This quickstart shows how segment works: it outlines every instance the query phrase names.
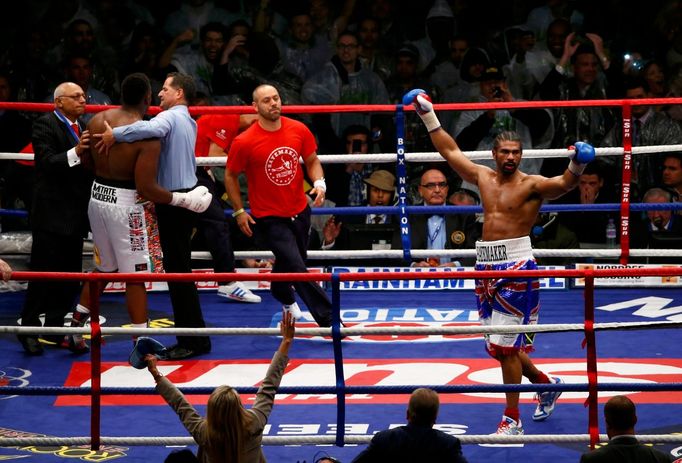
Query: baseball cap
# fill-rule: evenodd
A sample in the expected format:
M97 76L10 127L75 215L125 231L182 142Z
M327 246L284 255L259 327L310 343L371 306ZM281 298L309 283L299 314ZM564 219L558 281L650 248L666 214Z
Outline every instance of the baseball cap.
M395 176L389 172L385 170L376 170L367 178L363 180L366 183L384 191L394 191L395 187Z
M408 56L417 61L419 60L419 52L416 46L410 43L403 43L397 53L398 56Z
M479 80L481 81L500 80L505 80L505 76L500 68L494 66L490 66L485 69L481 76Z
M162 344L154 339L149 337L139 337L137 340L129 358L129 364L137 369L143 369L147 367L147 362L144 360L147 354L152 354L156 356L161 360L167 359L166 351L166 347Z

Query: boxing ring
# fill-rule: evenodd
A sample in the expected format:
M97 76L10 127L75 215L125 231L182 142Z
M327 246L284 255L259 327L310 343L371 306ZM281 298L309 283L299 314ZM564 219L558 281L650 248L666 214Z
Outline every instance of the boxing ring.
M473 256L473 250L442 251L406 249L385 251L310 251L310 259L337 256L348 260L348 266L306 274L237 273L238 279L258 285L268 281L297 279L323 282L331 294L334 318L332 328L318 328L307 311L297 325L296 338L263 442L268 461L311 461L321 450L349 463L376 431L403 423L408 395L415 387L428 386L440 392L441 406L437 427L460 438L469 462L493 457L506 461L577 461L581 453L606 439L600 405L617 392L630 395L638 408L638 438L678 457L682 455L682 361L680 350L682 314L681 267L624 268L630 257L653 255L681 257L682 250L633 250L623 238L620 249L592 250L535 250L536 257L561 256L588 260L605 257L613 262L602 265L588 262L570 270L556 267L512 272L517 278L541 277L541 323L521 330L540 333L532 359L542 371L564 378L565 385L503 385L498 364L484 353L482 332L518 332L520 328L478 326L473 293L473 277L510 277L509 272L475 272L464 269L403 270L353 267L353 259L371 257ZM16 319L24 294L6 292L0 299L0 344L5 355L0 368L0 459L31 458L35 461L60 461L65 458L87 461L161 461L174 447L194 444L172 411L154 391L151 375L128 365L132 334L152 335L168 346L175 334L213 336L213 352L197 359L164 362L159 368L204 412L208 393L223 382L238 388L248 405L278 343L280 306L267 292L259 305L227 304L212 291L201 291L202 307L209 327L204 330L173 328L167 294L149 293L150 330L130 329L121 293L106 293L92 307L99 314L87 328L18 327ZM13 280L58 279L159 282L164 281L220 282L235 279L235 275L210 273L144 275L50 274L16 271ZM15 334L88 333L91 346L90 356L75 356L63 350L48 349L42 357L25 357ZM521 391L521 415L526 433L522 436L492 436L503 409L505 391ZM553 417L537 424L530 419L534 391L564 390ZM628 212L653 208L679 208L679 204L631 204L626 196L619 204L597 206L603 210L621 210L621 228L627 230ZM441 159L432 153L401 153L368 156L372 162L397 162L400 184L400 163ZM372 212L399 214L433 213L433 208L408 206L399 200L398 208L372 208ZM566 156L566 150L525 150L524 156ZM367 208L333 208L334 215L367 214ZM450 206L436 210L457 213L480 212L478 207ZM542 210L583 210L579 205L547 205ZM628 146L596 150L601 154L628 154ZM323 162L346 162L347 156L320 156ZM268 252L248 252L237 256L268 257ZM455 109L473 109L468 105L441 105ZM651 148L630 148L630 156ZM471 154L475 158L490 157L487 152ZM317 108L313 110L347 110L343 108Z

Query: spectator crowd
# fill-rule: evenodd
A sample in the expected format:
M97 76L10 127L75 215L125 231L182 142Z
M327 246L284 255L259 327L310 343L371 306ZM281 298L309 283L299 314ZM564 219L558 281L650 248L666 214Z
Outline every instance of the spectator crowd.
M541 0L476 2L461 0L434 0L408 3L391 0L261 0L250 2L228 0L120 1L91 0L31 1L16 6L1 33L6 47L0 54L0 101L48 102L60 82L74 82L82 88L88 104L120 104L121 80L136 71L149 77L155 100L169 71L192 75L198 92L191 105L250 105L255 86L269 83L277 88L284 104L397 104L411 88L422 88L438 103L669 97L682 96L682 1L668 0L631 4L620 1ZM442 112L443 126L465 150L490 150L493 138L506 129L519 133L525 148L566 148L581 140L598 147L621 146L624 137L620 107L592 107ZM337 113L291 114L312 129L321 154L387 153L395 150L395 121L390 113L347 112ZM326 166L329 189L324 206L386 206L398 201L389 176L396 174L393 164L350 162ZM572 212L545 216L533 238L535 247L607 247L606 226L617 216L592 212ZM682 155L676 152L634 156L631 202L676 202L682 190ZM478 204L478 191L441 164L408 164L409 200L414 204ZM632 145L682 144L682 112L678 105L632 106ZM604 156L580 177L580 187L560 201L568 203L597 204L620 202L621 156ZM358 221L384 231L381 243L353 242L361 234L345 231L338 216L313 223L312 249L346 249L382 245L400 248L400 240L385 236L391 217L375 221L369 216L346 220L346 227ZM34 170L30 162L6 160L1 164L3 209L32 209ZM631 247L668 247L661 234L679 238L679 213L664 211L655 220L649 212L632 213ZM0 152L31 152L31 125L38 113L0 110ZM443 236L434 236L435 248L471 247L480 234L480 220L472 215L440 228ZM414 112L406 113L404 144L408 152L434 151L427 133ZM564 169L564 159L525 159L521 168L529 174L557 175ZM2 216L3 231L30 229L26 217ZM231 207L222 187L223 168L211 168L222 207ZM425 217L414 215L416 242L426 241ZM441 259L429 259L427 265L454 265ZM253 242L234 242L235 249L249 249ZM379 169L381 178L388 191L376 186ZM85 124L94 114L86 113L80 120ZM269 263L249 261L243 264L258 266ZM208 246L197 237L194 247ZM234 219L225 218L234 230ZM232 232L234 241L244 238Z

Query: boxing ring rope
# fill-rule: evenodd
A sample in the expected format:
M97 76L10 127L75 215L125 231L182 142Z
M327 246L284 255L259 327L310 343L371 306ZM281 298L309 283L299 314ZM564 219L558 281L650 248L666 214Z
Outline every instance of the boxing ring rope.
M334 348L337 404L337 429L335 437L319 436L300 438L309 444L320 440L342 446L357 439L365 444L371 436L345 436L345 394L352 388L344 384L341 338L353 328L342 328L340 321L340 282L358 280L447 279L455 275L446 273L436 275L427 273L382 274L368 273L302 274L204 274L182 275L178 274L144 275L143 281L195 281L209 279L215 281L240 280L293 281L331 281L333 316L331 334ZM589 435L567 435L566 438L581 442L589 442L592 447L606 436L598 433L597 406L598 391L609 385L598 383L596 356L596 330L625 328L594 323L594 278L635 275L682 276L682 268L649 268L644 269L588 269L539 271L487 272L456 272L456 278L493 278L512 274L519 279L552 276L580 277L585 279L585 323L568 328L564 325L556 327L547 325L547 331L575 329L585 332L584 346L587 352L588 384L575 386L585 387L588 393ZM589 107L618 106L623 108L623 147L598 149L598 155L623 155L621 204L607 205L621 211L621 250L600 250L603 255L618 255L622 263L626 264L630 255L636 255L629 248L628 220L629 211L637 209L629 201L632 154L682 150L681 146L635 148L631 146L630 128L631 119L630 110L632 105L682 104L682 98L667 99L601 100L538 102L435 104L435 110L472 110L565 107ZM114 438L99 436L99 399L101 394L110 393L110 388L101 388L101 337L111 329L101 327L94 321L89 330L92 338L91 359L92 386L88 392L92 401L91 438L75 438L79 444L90 445L94 450L100 445L130 439L143 445L142 440L158 442L158 438ZM402 120L403 110L414 110L400 105L349 105L341 106L320 105L316 106L284 106L283 113L305 112L310 113L385 111L395 112L398 120ZM405 185L404 162L409 161L443 160L432 153L405 153L401 146L402 124L398 124L398 142L397 155L369 155L368 162L391 162L397 160L399 185ZM463 443L518 442L542 442L544 437L550 442L561 441L562 436L471 436L458 436ZM123 274L78 274L52 274L51 279L75 279L87 281L103 280L110 281L142 281L139 275ZM192 114L238 114L252 112L251 107L193 107ZM0 103L0 109L51 111L53 105L37 103ZM526 157L565 157L569 150L555 150L525 150ZM640 436L640 440L647 442L682 442L682 436ZM410 211L406 205L404 192L399 190L399 197L404 205L398 208L402 219L412 213L427 213L422 206L419 211ZM14 272L13 279L45 279L46 274L30 272ZM264 437L263 444L281 445L294 442L294 438L280 438ZM664 390L682 390L681 383L660 383ZM502 391L514 390L529 385L497 385ZM534 391L552 390L556 385L532 385ZM347 157L331 158L319 157L326 162L347 162ZM489 158L489 152L471 153L472 159ZM98 301L92 301L93 319L98 320ZM17 445L16 440L0 439L0 446ZM88 106L87 112L95 112L108 108L104 106ZM338 209L318 210L316 214L339 213ZM411 251L408 239L403 255L409 258ZM191 333L197 335L211 331L208 329ZM160 108L150 108L151 115L158 112ZM192 444L192 438L178 438ZM360 208L354 208L353 213L363 213ZM532 327L523 327L523 332L530 332ZM68 332L68 328L56 328L63 333ZM486 332L482 327L477 327L477 333ZM639 205L645 211L652 205ZM511 327L498 327L512 333ZM0 387L0 393L8 391L7 387ZM645 387L641 384L629 383L630 389L634 385ZM170 334L172 330L166 329L162 334ZM249 334L271 334L261 331ZM382 393L375 388L369 388L375 393ZM643 328L644 324L627 328ZM595 250L589 250L590 255L595 256ZM127 335L135 330L125 329ZM678 325L665 323L669 328ZM443 386L430 386L438 390ZM12 327L0 327L3 331ZM37 327L41 333L46 329ZM149 335L153 330L144 330ZM431 249L428 255L435 255ZM478 390L487 388L479 386Z
M682 268L605 269L486 271L461 271L456 275L461 278L490 278L509 277L523 279L553 276L585 278L585 323L568 325L464 327L471 332L527 332L580 330L585 332L585 346L587 350L588 384L474 385L425 385L439 392L473 392L571 390L588 392L589 436L579 435L571 437L594 445L604 438L599 432L596 414L598 390L650 390L665 391L682 390L682 383L638 383L598 384L597 372L595 332L600 329L663 327L677 327L681 323L673 322L602 324L594 324L594 279L602 277L624 277L636 275L682 276ZM333 442L339 446L354 442L350 436L345 436L345 395L352 393L407 393L419 386L345 386L341 342L341 336L347 333L366 333L368 328L342 328L340 323L341 303L340 282L344 281L402 279L433 279L434 275L423 274L345 273L336 272L332 274L293 274L239 275L240 280L266 279L272 281L329 281L332 285L332 305L333 315L331 333L334 346L336 386L330 388L316 387L281 387L278 393L337 393L337 432ZM89 330L92 337L91 356L92 388L34 388L0 387L0 394L48 395L57 393L90 395L92 401L91 438L70 438L75 440L70 442L91 446L94 450L113 441L99 434L99 400L102 394L156 394L153 388L101 388L101 338L103 334L120 332L131 334L138 331L142 334L182 332L191 335L221 334L227 329L165 329L161 330L147 329L102 328L95 322ZM236 274L132 274L13 272L12 278L28 280L47 279L62 281L70 280L99 281L202 281L208 276L219 279L234 279ZM36 441L34 437L21 438L0 438L0 446L27 445L50 442L66 442L61 438L49 441ZM512 443L508 436L469 436L462 443ZM159 445L159 438L118 438L131 445ZM664 440L658 440L661 436L641 436L645 442L682 442L682 435L663 436ZM40 327L1 327L0 332L29 332L48 331ZM283 445L295 442L288 438L263 439L266 445ZM50 328L55 332L88 332L83 328L64 328ZM181 388L186 393L210 393L208 388ZM255 329L247 334L273 335L272 329ZM99 319L97 301L93 301L92 319ZM240 393L255 392L255 388L237 388ZM300 443L315 443L316 439L304 437ZM361 436L362 444L368 441L371 436ZM304 336L309 329L302 329L296 333ZM246 334L241 328L231 334ZM190 443L192 438L177 438ZM519 442L541 442L523 439ZM428 329L431 333L443 330ZM320 330L330 333L329 328ZM99 297L93 292L94 300Z

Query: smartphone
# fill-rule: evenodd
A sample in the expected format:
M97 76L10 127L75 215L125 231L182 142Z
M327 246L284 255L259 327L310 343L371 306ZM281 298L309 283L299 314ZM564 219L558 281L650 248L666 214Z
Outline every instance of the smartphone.
M497 98L501 98L503 94L503 92L501 88L499 87L494 87L492 93L493 97Z
M356 140L352 140L352 148L351 146L352 153L357 153L361 152L362 142L361 140L355 139Z

